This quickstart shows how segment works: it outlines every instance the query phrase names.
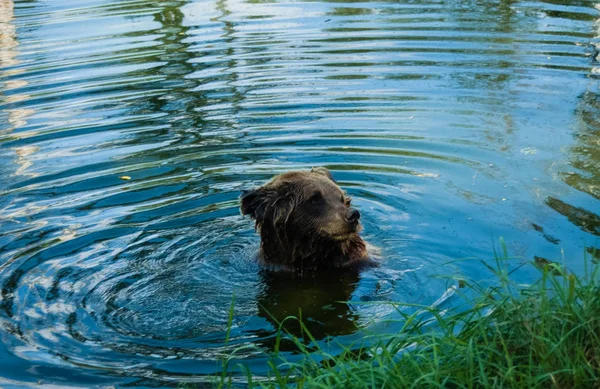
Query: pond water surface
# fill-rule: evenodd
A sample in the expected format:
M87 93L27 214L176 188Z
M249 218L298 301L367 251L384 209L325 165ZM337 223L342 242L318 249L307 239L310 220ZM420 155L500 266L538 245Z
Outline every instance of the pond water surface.
M220 369L220 359L241 346L237 361L264 375L266 354L272 347L277 321L300 310L318 341L348 345L372 333L393 332L398 315L387 300L450 307L459 299L450 292L452 283L433 276L459 274L483 280L490 276L481 261L493 262L493 250L502 236L517 266L537 256L564 263L570 271L582 272L584 252L600 245L600 95L597 45L600 41L600 4L574 0L520 1L340 1L220 0L216 1L84 0L0 0L0 378L1 387L74 386L175 386L183 382L201 382ZM259 243L250 219L239 216L239 191L262 184L276 173L315 166L327 166L362 213L365 239L381 249L382 266L360 275L327 274L303 279L263 274L253 260ZM225 342L229 308L236 295L230 342ZM523 269L513 275L526 282L534 280L535 272Z

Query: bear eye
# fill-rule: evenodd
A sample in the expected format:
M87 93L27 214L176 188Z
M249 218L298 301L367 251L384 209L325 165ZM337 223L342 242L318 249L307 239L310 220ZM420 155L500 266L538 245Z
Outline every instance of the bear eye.
M351 202L351 197L349 196L345 196L343 193L341 196L341 200L343 204L347 207L349 207Z
M316 192L310 197L309 202L312 204L317 204L321 201L322 197L322 195L320 192Z

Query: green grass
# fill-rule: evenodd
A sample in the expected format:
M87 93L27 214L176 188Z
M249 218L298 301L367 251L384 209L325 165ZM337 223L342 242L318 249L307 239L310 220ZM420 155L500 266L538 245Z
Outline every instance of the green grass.
M489 267L494 273L494 285L484 287L480 283L457 278L466 306L447 312L425 307L410 315L404 315L403 328L397 333L387 336L381 335L376 343L362 347L350 347L340 355L330 355L321 348L314 349L316 344L308 331L304 331L304 340L292 338L304 357L300 363L288 363L276 348L272 356L267 379L257 382L251 371L247 371L247 387L346 388L600 388L600 266L586 259L586 270L584 276L576 277L554 263L532 263L540 272L539 280L535 284L521 285L511 280L503 260L496 260L497 267ZM232 386L231 375L223 374L217 384L219 388ZM231 367L234 355L223 363L224 371ZM431 314L425 320L424 310ZM312 348L308 349L305 343L310 343Z

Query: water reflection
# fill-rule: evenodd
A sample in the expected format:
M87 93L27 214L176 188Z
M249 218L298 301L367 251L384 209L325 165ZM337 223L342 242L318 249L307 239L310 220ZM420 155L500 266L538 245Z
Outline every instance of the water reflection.
M600 236L600 216L580 207L575 207L555 198L550 197L545 201L551 208L565 216L574 224L579 227L584 231L597 236Z
M580 94L576 110L577 117L574 135L575 142L569 149L569 167L561 172L560 176L565 183L579 191L580 193L563 200L552 197L546 198L546 203L557 212L565 216L573 225L590 234L600 237L600 215L595 199L600 199L600 95L598 91L598 63L597 40L599 36L598 25L600 21L596 16L595 21L595 36L590 49L589 58L591 65L590 73L586 76L589 80L586 91ZM585 249L593 257L597 257L597 241ZM585 6L584 2L576 2L580 6ZM584 15L572 15L579 18L584 18Z
M578 255L587 247L590 253L598 234L597 135L599 106L589 44L596 37L597 10L585 2L466 1L461 3L317 1L291 3L254 0L183 1L90 0L75 7L68 2L0 2L3 46L0 50L4 126L0 135L0 242L1 326L6 330L0 348L0 375L16 382L46 380L90 387L97 384L167 386L175 382L196 382L219 370L221 358L238 349L237 360L264 374L266 351L272 350L278 322L300 313L318 343L353 344L370 331L397 331L397 313L387 304L358 304L354 301L404 301L415 304L451 306L455 301L446 283L433 276L458 271L478 279L488 277L484 266L469 260L450 268L448 261L465 257L490 258L494 236L504 236L512 254L556 262L563 253ZM307 279L260 271L253 259L259 244L251 222L238 215L239 191L260 185L278 172L326 165L363 213L366 240L382 249L382 267L361 275L324 273ZM235 294L233 325L228 329L229 305ZM295 336L305 335L292 320L286 327ZM294 358L293 347L285 343L286 356ZM529 283L530 274L514 274Z
M350 302L359 280L359 275L355 273L325 272L299 278L292 273L263 271L261 275L261 281L264 286L262 293L257 297L258 314L268 320L278 329L282 322L286 332L298 338L308 339L297 320L284 320L289 317L302 318L305 328L315 339L320 340L328 336L336 336L352 334L358 329L358 314L352 307Z
M563 177L566 183L573 187L594 197L600 200L600 186L598 178L600 177L600 95L596 92L590 90L584 93L581 97L581 101L578 110L578 125L576 135L576 144L570 148L571 156L570 163L575 170L564 174ZM598 87L597 76L594 74L590 76L594 82L591 83L590 88Z
M11 92L15 89L26 87L29 83L17 76L24 73L26 69L19 69L14 67L22 62L17 59L19 52L19 45L16 32L16 27L13 23L14 17L14 4L12 0L7 0L0 3L0 75L3 77L12 77L4 81L2 91L3 97L2 101L4 106L3 113L7 113L7 121L8 127L4 128L0 127L0 142L12 137L11 133L17 129L26 125L28 117L35 113L34 109L14 107L18 103L26 100L31 96L24 94ZM36 146L25 146L13 148L16 155L16 162L18 166L14 174L19 175L35 175L26 171L32 164L29 156L40 149ZM3 172L5 177L12 175L8 172Z
M16 40L16 29L12 22L14 18L14 3L12 0L8 0L0 3L0 41L2 49L0 52L0 67L4 68L10 66L17 64L18 62L15 58L19 53L15 50L19 44Z

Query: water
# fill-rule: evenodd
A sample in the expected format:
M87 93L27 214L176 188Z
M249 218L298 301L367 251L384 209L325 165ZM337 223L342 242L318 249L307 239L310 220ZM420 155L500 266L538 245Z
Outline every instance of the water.
M482 281L490 277L483 264L468 257L490 262L501 235L515 260L509 265L515 268L537 256L563 263L573 272L582 272L584 251L600 246L600 101L598 56L600 8L595 2L567 0L529 1L266 1L248 0L191 1L91 0L65 1L0 1L0 360L0 384L4 387L37 387L38 382L60 386L176 386L178 382L201 382L219 369L221 358L241 346L237 361L264 375L266 352L272 348L277 321L301 311L311 330L323 345L328 335L344 346L375 332L393 332L397 315L389 306L370 302L400 301L445 307L456 303L451 282L431 276L461 273ZM302 280L263 274L252 259L259 245L250 220L238 214L239 191L260 185L278 172L327 166L362 213L365 240L381 249L382 266L357 278L337 273ZM230 341L225 343L229 307L236 296ZM525 282L533 280L534 272L522 269L513 275ZM294 349L284 343L286 355L293 360Z

